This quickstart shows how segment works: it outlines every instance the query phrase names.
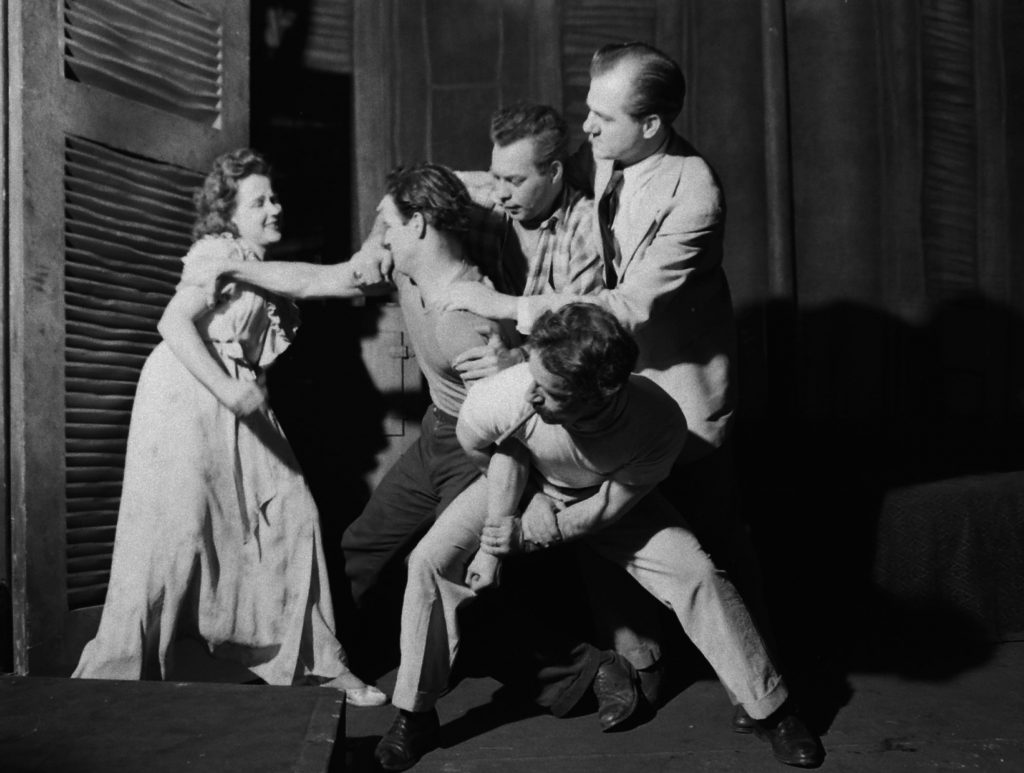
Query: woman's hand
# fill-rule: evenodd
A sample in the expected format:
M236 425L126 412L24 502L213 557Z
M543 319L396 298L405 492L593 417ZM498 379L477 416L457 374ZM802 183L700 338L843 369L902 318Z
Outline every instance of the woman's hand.
M352 269L356 286L362 288L372 287L390 282L393 268L393 258L390 250L379 243L374 243L369 240L350 258L349 265Z
M220 388L217 397L232 413L241 418L262 410L268 401L268 396L265 388L259 382L228 379Z

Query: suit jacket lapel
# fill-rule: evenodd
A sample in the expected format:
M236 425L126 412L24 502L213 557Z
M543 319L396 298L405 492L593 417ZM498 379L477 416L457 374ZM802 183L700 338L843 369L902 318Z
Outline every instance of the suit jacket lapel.
M658 227L666 207L670 205L679 185L684 158L668 154L660 163L654 175L636 194L636 200L630 204L631 210L642 214L635 219L636 227L625 233L617 234L621 251L621 261L618 272L620 279L624 274L651 232Z

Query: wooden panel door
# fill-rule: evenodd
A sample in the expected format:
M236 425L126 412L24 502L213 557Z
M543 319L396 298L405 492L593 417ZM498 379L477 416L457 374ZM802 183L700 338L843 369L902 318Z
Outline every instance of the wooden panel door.
M180 273L180 258L188 246L192 214L191 194L214 155L248 141L248 0L11 0L8 7L9 95L9 312L10 487L14 662L18 674L67 674L96 626L105 594L120 489L127 424L139 368L158 339L155 325Z

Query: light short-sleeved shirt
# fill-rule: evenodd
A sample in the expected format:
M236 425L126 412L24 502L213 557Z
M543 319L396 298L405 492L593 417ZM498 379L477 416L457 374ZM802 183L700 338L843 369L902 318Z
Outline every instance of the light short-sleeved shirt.
M459 416L459 436L464 446L483 451L505 437L514 437L528 449L537 484L543 491L563 501L584 496L608 479L632 486L655 485L668 476L686 438L686 422L676 402L661 388L642 376L632 375L599 426L569 429L560 425L546 423L533 413L526 396L534 384L527 363L522 363L475 384L468 393Z

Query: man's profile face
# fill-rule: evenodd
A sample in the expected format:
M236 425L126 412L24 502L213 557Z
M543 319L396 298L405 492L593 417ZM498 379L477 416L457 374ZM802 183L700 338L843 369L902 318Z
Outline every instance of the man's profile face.
M503 147L493 145L490 172L495 182L494 197L496 203L513 219L520 222L534 222L547 216L551 211L562 187L561 163L557 161L542 171L536 164L536 141L530 137L513 142Z
M632 67L627 64L621 64L612 69L592 78L586 101L589 113L582 127L589 137L595 158L632 163L644 138L642 122L633 117L626 112L633 86Z
M539 418L546 423L564 425L568 424L597 412L601 406L580 399L573 393L569 384L561 377L552 373L545 367L538 354L531 352L529 356L528 365L533 381L527 397Z
M413 227L414 220L405 221L391 196L386 194L379 205L378 209L384 228L381 238L383 246L390 250L394 260L395 269L406 274L418 239Z

